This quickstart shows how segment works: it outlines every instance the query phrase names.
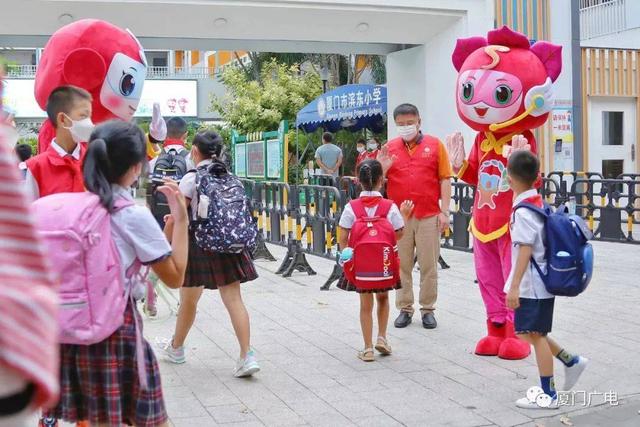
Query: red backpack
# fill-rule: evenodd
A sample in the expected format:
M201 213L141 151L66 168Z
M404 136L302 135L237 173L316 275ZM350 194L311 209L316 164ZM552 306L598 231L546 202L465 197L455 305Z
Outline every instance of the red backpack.
M397 242L394 229L387 216L393 204L390 200L380 198L374 217L369 217L361 200L357 199L350 202L351 207L357 219L350 231L348 244L353 250L353 257L343 265L345 276L358 290L365 291L388 290L394 289L399 279L399 264Z

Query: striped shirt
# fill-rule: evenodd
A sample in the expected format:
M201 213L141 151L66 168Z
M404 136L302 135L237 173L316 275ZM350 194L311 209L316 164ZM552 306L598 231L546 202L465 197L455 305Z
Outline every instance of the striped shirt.
M0 123L0 308L0 365L4 368L13 371L36 386L33 406L47 406L56 403L59 390L58 374L59 368L57 317L57 292L46 262L42 245L37 237L16 160L7 143L9 129Z

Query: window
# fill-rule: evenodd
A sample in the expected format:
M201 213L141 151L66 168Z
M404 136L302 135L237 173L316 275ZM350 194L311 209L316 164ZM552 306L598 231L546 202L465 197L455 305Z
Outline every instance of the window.
M602 173L605 179L614 179L623 173L624 169L624 160L602 160Z
M154 57L152 61L153 66L156 67L167 67L167 58L165 57Z
M603 111L602 116L602 127L603 131L602 140L602 145L623 145L623 119L624 113L621 111Z

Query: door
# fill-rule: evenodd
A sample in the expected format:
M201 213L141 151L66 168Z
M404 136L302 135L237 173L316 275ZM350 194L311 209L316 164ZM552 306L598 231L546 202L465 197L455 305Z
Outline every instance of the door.
M637 146L636 111L635 98L592 97L590 100L589 123L589 171L602 173L605 178L614 178L623 173L636 173L636 154Z

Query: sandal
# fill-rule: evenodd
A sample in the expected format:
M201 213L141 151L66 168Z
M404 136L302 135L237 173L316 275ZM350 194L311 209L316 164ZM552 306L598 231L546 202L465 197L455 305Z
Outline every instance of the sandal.
M358 358L365 362L373 362L374 360L374 352L372 348L367 348L362 351L358 351Z
M387 342L386 338L382 337L378 337L375 347L376 350L383 355L387 356L392 354L392 350L388 343Z

